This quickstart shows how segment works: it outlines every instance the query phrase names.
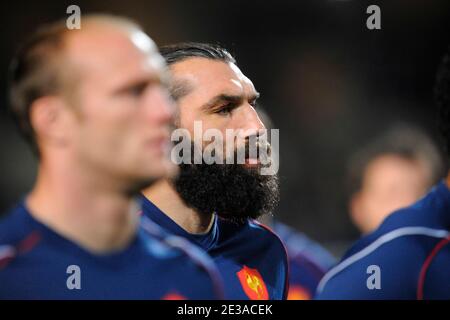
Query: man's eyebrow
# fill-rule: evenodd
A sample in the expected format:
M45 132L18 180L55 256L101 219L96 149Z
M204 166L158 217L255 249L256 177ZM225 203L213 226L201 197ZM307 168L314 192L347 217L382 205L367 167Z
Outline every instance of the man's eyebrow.
M253 93L249 98L249 101L253 101L259 99L260 97L260 93L258 92Z
M212 108L216 105L220 103L234 103L238 104L243 100L243 96L241 95L223 94L219 94L210 99L209 101L202 105L201 109L206 111Z
M173 79L173 77L170 82L169 80L169 84L168 88L172 98L176 101L185 96L191 92L193 88L191 82L190 84L187 80Z

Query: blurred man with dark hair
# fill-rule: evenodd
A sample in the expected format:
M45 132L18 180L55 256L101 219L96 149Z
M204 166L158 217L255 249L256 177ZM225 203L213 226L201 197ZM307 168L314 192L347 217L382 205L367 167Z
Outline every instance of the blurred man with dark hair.
M255 109L259 94L252 83L239 69L234 58L225 49L214 45L198 43L185 43L160 48L161 52L169 66L173 77L170 87L171 94L178 103L180 109L175 121L176 126L195 136L195 121L199 121L205 130L213 129L225 136L227 128L244 132L232 147L232 157L244 149L246 163L216 163L208 164L203 157L198 163L180 163L180 176L173 179L167 179L144 190L144 214L171 232L191 240L210 254L217 264L226 284L225 289L226 297L230 299L248 299L261 300L286 298L288 265L285 250L279 238L264 226L253 220L263 214L272 212L278 201L278 183L276 175L262 175L259 170L262 165L259 153L254 159L248 151L255 144L263 144L258 133L264 127ZM193 150L204 147L204 141L198 142L191 138L189 142ZM230 147L230 141L226 141L226 147Z
M377 228L387 215L401 208L412 204L425 194L442 176L443 166L439 151L430 138L417 128L401 124L396 124L392 128L359 151L352 157L349 163L349 192L350 196L349 209L353 222L362 233L368 233L373 231Z
M318 299L450 299L450 172L447 167L447 176L439 184L435 185L427 195L413 205L399 210L388 216L377 230L357 242L346 254L340 263L326 274L318 286ZM439 69L435 89L439 124L444 140L447 151L447 165L450 164L450 47Z
M166 88L167 69L152 40L134 23L124 18L102 15L84 16L82 30L68 30L63 20L39 29L25 44L13 61L10 87L12 112L22 132L39 155L38 177L34 187L21 203L0 222L0 299L146 299L177 298L209 299L221 297L219 277L211 260L199 250L182 239L169 236L148 219L140 221L139 206L136 196L141 188L152 184L158 179L173 176L177 171L165 150L170 143L169 136L174 109Z

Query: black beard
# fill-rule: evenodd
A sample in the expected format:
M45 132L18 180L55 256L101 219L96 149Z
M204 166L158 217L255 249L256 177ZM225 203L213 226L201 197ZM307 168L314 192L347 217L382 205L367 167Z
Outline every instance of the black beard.
M215 213L222 218L237 223L243 223L250 218L255 219L265 214L271 214L279 201L279 183L277 175L261 175L258 167L246 167L241 164L181 164L179 175L173 182L176 189L187 206L202 214L209 215Z

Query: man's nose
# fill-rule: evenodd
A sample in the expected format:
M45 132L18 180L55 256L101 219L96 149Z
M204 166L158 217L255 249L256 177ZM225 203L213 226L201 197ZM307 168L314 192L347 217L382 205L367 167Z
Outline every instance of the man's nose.
M252 132L257 135L257 132L260 130L265 129L265 127L258 115L254 107L249 104L245 105L243 108L240 120L241 121L241 125L240 127L245 131Z

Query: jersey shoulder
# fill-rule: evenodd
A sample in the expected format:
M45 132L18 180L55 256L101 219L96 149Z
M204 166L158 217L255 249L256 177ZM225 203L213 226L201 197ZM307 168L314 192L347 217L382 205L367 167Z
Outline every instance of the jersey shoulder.
M374 242L381 238L389 240L396 239L402 236L408 235L412 236L421 234L432 237L435 235L441 236L445 234L445 230L449 231L450 209L450 202L447 195L448 189L443 182L432 188L429 193L412 205L398 210L389 215L385 219L377 229L369 235L363 237L354 244L347 252L344 258L357 252L370 245ZM442 229L442 232L435 232Z
M163 260L168 258L170 267L176 266L178 271L182 265L185 278L194 277L185 283L190 283L195 277L199 278L203 278L202 283L211 283L213 295L205 295L208 299L212 298L219 299L224 299L224 289L222 279L218 269L211 257L202 250L185 239L176 235L170 234L160 227L150 219L146 217L142 217L140 226L144 231L148 242L147 246L155 258Z
M279 252L280 256L287 261L287 249L284 243L278 234L270 227L256 220L252 219L248 219L247 222L241 230L241 233L245 235L246 238L250 239L254 239L254 245L259 246L263 249L272 250Z
M261 248L266 248L274 247L281 248L285 254L286 250L282 241L278 235L269 227L253 219L248 219L242 223L237 223L220 218L219 219L218 223L219 225L219 241L223 244L229 242L239 242L242 246L244 243Z
M328 272L321 281L317 290L318 298L327 299L378 299L415 299L417 292L421 270L427 258L438 243L447 237L449 233L446 223L448 212L445 207L449 204L442 196L441 192L442 184L434 188L423 198L411 206L401 209L387 217L376 231L360 239L346 253L340 263ZM383 276L384 287L380 290L369 290L367 283L371 270L379 270Z
M18 243L32 231L30 224L28 223L26 210L23 204L19 203L0 218L0 246L5 245L15 245Z
M450 236L445 239L442 239L429 254L421 270L418 291L418 299L443 299L447 300L450 299L450 286L442 284L450 284L450 274L448 271L450 268Z
M450 205L450 192L444 182L441 183L433 187L428 194L410 206L401 209L388 216L384 221L378 231L382 233L385 232L402 227L415 226L420 226L435 229L450 229L450 219L449 215Z
M298 257L301 261L305 260L315 265L322 270L325 271L329 269L336 264L335 258L323 247L321 245L304 234L278 221L273 223L273 229L283 242L286 247L290 261Z

